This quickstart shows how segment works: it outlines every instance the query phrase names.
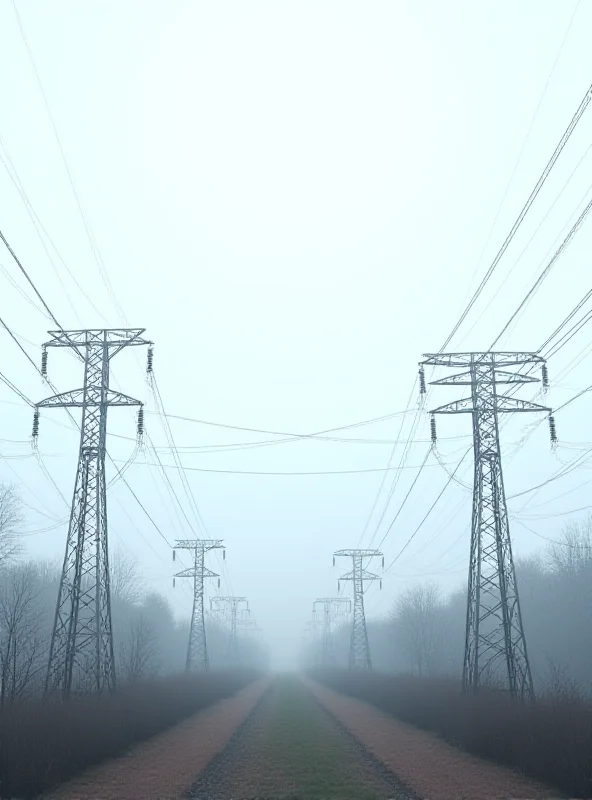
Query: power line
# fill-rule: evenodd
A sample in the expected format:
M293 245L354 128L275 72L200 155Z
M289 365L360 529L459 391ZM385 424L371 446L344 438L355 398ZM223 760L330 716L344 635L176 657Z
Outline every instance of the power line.
M543 282L578 232L585 221L592 207L592 200L590 200L564 240L551 259L521 302L488 349L492 350L499 340L519 314Z
M574 167L558 193L519 254L514 261L513 265L507 273L503 281L494 292L489 302L489 306L497 298L510 276L518 265L526 252L546 222L549 216L561 198L577 171L592 149L592 144L590 144ZM478 317L472 324L461 341L465 341L470 333L477 325L480 321ZM589 192L587 190L583 200Z
M362 532L358 541L358 547L359 547L367 531L386 482L388 472L385 471L379 486ZM407 414L403 415L397 436L397 440L394 443L387 464L387 469L390 468L395 454L398 441L401 436ZM410 410L412 399L415 391L416 381L414 381L407 403L407 411ZM394 486L393 491L389 493L389 496L383 512L383 518L391 498L394 491ZM381 518L376 527L373 539L382 520ZM406 448L409 442L409 436L406 442Z
M110 279L89 222L83 208L65 153L53 114L26 34L17 5L16 0L12 2L20 33L32 67L58 147L73 195L96 263L103 281L118 311L125 321L125 315L114 293Z
M567 27L555 58L541 94L520 150L496 213L484 245L481 252L473 278L480 266L496 225L523 156L527 144L529 140L549 86L562 53L576 14L580 4L581 0L577 0Z
M60 330L64 330L62 326L58 321L37 288L4 235L0 229L0 237L13 259L27 280L50 317L55 324Z
M198 527L202 530L203 534L207 535L207 529L194 495L190 485L173 436L169 421L166 417L164 406L156 378L153 373L151 384L157 408L159 409L164 429L176 463L179 470L179 473L189 504L195 515Z
M585 304L592 296L592 289L590 289L584 296L547 339L539 348L537 352L543 351L573 317Z
M380 549L400 515L420 476L426 464L432 448L429 448L426 453L424 460L420 466L418 471L415 476L394 517L383 536L377 548Z
M448 480L420 522L399 552L385 569L385 573L391 569L391 568L398 560L423 526L446 490L452 481L456 473L460 467L464 459L471 449L470 447L457 465L453 473L449 476Z
M83 288L73 272L68 265L36 211L29 198L3 139L0 134L0 144L6 156L6 162L1 155L0 160L22 200L44 250L55 272L62 289L66 295L73 313L80 321L80 318L63 282L49 250L42 232L53 249L59 260L78 289L95 312L106 322L106 319L87 292Z
M241 426L232 424L200 419L180 415L165 413L164 416L168 419L174 419L199 424L236 430L272 435L284 436L292 438L316 438L320 435L362 426L373 424L391 419L411 412L410 408L404 411L393 412L385 415L316 432L303 434L291 432L264 429Z
M0 316L0 323L5 329L9 334L13 340L31 364L32 364L36 371L39 371L37 364L33 360L16 337L14 333L7 325L4 320Z
M172 469L219 474L246 475L273 476L306 476L329 475L358 474L373 473L406 469L419 469L423 465L409 465L398 467L382 468L371 468L347 470L305 471L264 471L242 470L229 470L179 466L175 464L162 464L163 469ZM146 466L157 466L157 464L149 462L144 462ZM436 467L437 465L425 465Z
M439 350L444 351L462 324L494 272L547 179L552 169L592 99L592 85L590 85L572 119L563 134L554 151L512 227L489 268L451 332Z
M6 384L10 389L23 399L25 403L31 407L35 407L35 404L5 376L0 371L0 380Z
M539 533L533 529L529 526L525 524L518 518L514 517L513 519L519 524L527 530L536 536L546 541L559 546L572 548L579 549L581 545L569 543L570 542L562 542L545 536Z

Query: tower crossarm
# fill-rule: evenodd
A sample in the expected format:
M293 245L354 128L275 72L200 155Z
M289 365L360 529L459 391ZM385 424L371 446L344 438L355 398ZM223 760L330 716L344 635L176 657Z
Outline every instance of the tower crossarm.
M176 573L174 577L178 578L189 577L196 577L196 571L195 567L191 567L178 573ZM204 566L203 571L203 578L216 578L220 575L205 567Z
M186 539L188 540L176 540L174 547L174 549L184 549L193 550L197 547L205 551L217 548L223 548L223 540Z
M424 354L424 359L421 364L427 366L466 367L476 364L496 366L514 366L532 363L545 363L545 359L535 353L530 352L486 351L484 352L469 352Z
M495 378L496 384L515 384L538 383L538 378L526 374L516 373L495 369ZM467 371L432 381L430 381L430 385L443 385L472 386L472 381L471 372Z
M116 406L141 406L142 402L125 394L108 389L94 395L90 392L85 393L85 389L77 389L58 394L45 399L36 404L36 408L65 407L100 407L101 405Z
M108 348L114 348L114 352L109 357L116 355L124 347L131 346L150 345L151 341L142 338L145 328L129 329L101 329L48 331L52 338L44 344L44 347L70 347L79 353L79 349L92 343L101 344Z
M370 572L365 569L361 569L359 574L354 570L352 570L339 577L339 581L355 580L360 579L366 581L379 580L380 576Z
M495 410L499 413L530 412L551 412L550 408L529 401L497 394L495 404ZM438 407L430 411L431 414L447 414L476 413L477 410L474 405L473 398L465 398Z

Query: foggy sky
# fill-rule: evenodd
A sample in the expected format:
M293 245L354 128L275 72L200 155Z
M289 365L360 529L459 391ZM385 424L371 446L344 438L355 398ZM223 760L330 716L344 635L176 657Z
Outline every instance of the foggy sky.
M18 0L18 7L84 212L90 223L114 292L109 293L88 239L10 1L0 0L0 134L30 202L77 281L106 319L98 315L55 254L52 266L16 189L0 163L0 225L64 328L140 325L155 343L155 371L167 413L255 429L310 433L405 410L422 353L438 351L501 243L589 85L592 61L588 40L592 6L581 2L517 166L513 171L573 12L573 2L215 2L38 3ZM357 546L382 478L381 472L331 475L255 475L192 471L188 469L281 472L384 469L392 445L311 441L201 453L190 448L281 438L172 419L171 425L209 536L224 538L228 551L221 593L247 595L280 667L293 662L314 597L334 594L340 568L331 569L333 549ZM490 284L449 349L487 349L590 197L592 112L588 111ZM0 459L0 480L16 483L26 503L29 554L62 560L78 447L77 433L61 410L42 413L39 447L66 503L30 454L31 410L1 384ZM397 593L417 580L436 579L447 591L464 582L468 557L471 491L454 483L385 580L383 592L368 590L368 613L385 613ZM503 426L506 491L510 496L549 478L589 440L590 397L586 395L556 417L562 447L552 454L544 420L520 450L518 444L536 418L519 414ZM577 237L498 349L536 350L589 287L590 222ZM190 614L189 588L172 590L171 552L120 480L109 493L110 546L123 546L139 559L150 584L169 597L178 616ZM585 466L537 492L509 500L510 513L539 534L551 537L589 501ZM169 541L193 534L170 500L149 450L143 451L125 476ZM389 564L449 478L431 455L411 498L382 546ZM22 297L2 271L1 315L36 362L52 325ZM143 374L145 352L123 352L113 361L113 384L147 403L147 430L158 448L168 445ZM4 332L0 370L34 401L51 393ZM452 470L470 444L470 419L438 419L440 457ZM113 409L109 428L109 449L121 467L134 449L135 418L128 410ZM391 441L409 435L412 414L334 434ZM49 375L61 391L82 385L81 369L65 351L50 351ZM557 406L590 383L586 358L539 401ZM552 383L588 343L585 330L548 364ZM544 547L544 541L512 519L514 553L523 557ZM417 471L406 468L373 542L381 540ZM428 448L429 418L424 414L406 465L419 466ZM362 544L369 544L396 472L391 472ZM432 390L428 408L462 396L451 386ZM25 286L7 252L0 247L0 265L21 287ZM468 457L457 475L470 486L473 462ZM170 469L171 480L190 514L178 474ZM171 452L161 449L163 464L175 464Z

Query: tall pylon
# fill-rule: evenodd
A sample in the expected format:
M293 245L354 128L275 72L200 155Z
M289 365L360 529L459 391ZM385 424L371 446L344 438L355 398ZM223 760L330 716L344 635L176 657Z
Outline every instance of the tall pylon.
M351 611L351 602L349 598L339 597L325 597L316 599L313 604L313 612L319 604L322 608L323 617L322 626L322 634L321 663L324 668L328 668L335 665L335 655L333 643L332 628L332 609L339 606L348 605Z
M176 540L173 551L173 560L177 549L185 549L193 552L193 566L176 574L174 578L193 578L193 603L186 662L186 672L194 671L209 671L209 662L205 625L204 608L204 579L209 578L218 578L219 587L219 575L205 566L205 554L211 550L218 549L223 549L223 558L225 558L225 550L221 540L205 540L192 539L188 540Z
M224 604L229 614L229 635L227 657L227 665L234 668L240 666L240 652L238 640L238 612L243 602L248 610L248 601L246 597L240 596L217 596L212 599L213 603L220 604Z
M378 575L371 573L364 569L364 559L382 556L382 563L384 567L384 557L380 551L371 549L346 549L334 552L333 561L334 566L336 557L348 557L352 559L352 570L341 577L338 582L338 592L340 588L340 581L346 581L351 580L353 584L353 614L349 661L349 670L372 670L372 664L367 632L364 608L364 582L380 579Z
M544 384L548 381L545 360L533 352L487 352L425 354L421 369L426 365L466 368L463 372L431 382L435 385L471 386L471 396L433 409L431 415L472 413L474 456L474 479L465 648L462 682L464 690L476 690L486 681L503 679L511 695L525 699L534 698L533 684L521 614L511 543L502 469L498 417L499 413L530 412L551 412L547 407L499 393L497 387L502 384L515 386L539 381L533 376L498 368L541 364ZM435 441L435 422L432 416L432 436ZM554 436L554 420L550 417L552 432ZM425 379L420 383L425 392Z
M110 360L125 347L152 344L141 337L145 329L87 329L66 331L49 331L51 338L43 347L42 373L46 375L48 347L68 347L75 351L84 363L84 387L55 395L35 404L34 437L38 433L40 408L82 408L82 418L78 465L51 643L45 691L49 693L60 691L65 698L73 691L102 691L115 689L115 671L111 614L105 469L107 410L110 406L140 406L138 418L138 435L143 431L142 402L109 388Z

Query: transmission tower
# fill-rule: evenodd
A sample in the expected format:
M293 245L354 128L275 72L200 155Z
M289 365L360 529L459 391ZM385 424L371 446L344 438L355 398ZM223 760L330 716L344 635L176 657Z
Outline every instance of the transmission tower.
M547 407L499 393L497 387L503 384L515 386L539 381L533 376L498 368L542 364L543 386L548 382L545 360L534 353L489 351L474 353L426 354L421 369L426 365L468 368L463 372L432 382L433 385L471 386L471 396L436 408L431 414L472 414L474 453L474 481L463 684L464 690L477 690L486 679L498 679L500 668L506 675L508 689L513 696L528 699L534 696L532 679L522 621L511 544L502 470L498 418L499 413L528 412L551 412ZM550 416L551 434L555 437L554 419ZM435 422L432 416L432 437L435 441ZM425 379L420 381L425 393Z
M107 523L105 468L107 410L111 406L140 406L138 417L138 436L143 433L143 411L141 402L109 388L110 360L125 347L151 344L140 336L145 329L101 329L93 330L49 331L51 338L43 347L42 374L47 374L47 347L68 347L75 351L84 363L84 387L55 395L36 404L33 433L35 438L38 432L40 408L83 408L78 465L51 644L46 682L46 693L60 691L66 697L74 690L112 690L116 687L111 616Z
M177 549L185 549L193 552L194 560L193 566L176 574L174 578L193 578L194 589L192 613L185 669L188 672L194 670L209 671L209 662L205 627L204 608L204 579L209 578L218 578L218 587L220 584L219 575L205 566L205 553L214 549L223 549L223 558L225 558L225 550L221 540L197 540L177 540L173 550L173 559L175 559Z
M237 667L240 665L240 655L238 639L238 611L243 602L248 610L248 602L246 597L230 596L217 596L211 599L215 603L220 603L225 604L226 608L229 612L230 631L228 644L227 661L228 666Z
M370 650L368 640L364 608L364 582L376 580L380 577L364 569L364 559L382 556L382 553L377 550L367 549L347 549L334 552L333 560L334 566L336 557L348 557L352 559L352 570L341 577L338 583L338 590L340 590L340 580L351 580L353 584L353 614L349 661L349 670L371 670L372 666ZM382 557L382 564L384 567L384 557Z
M331 625L332 621L331 613L333 608L344 605L348 605L351 611L351 602L348 598L338 597L316 598L313 604L313 612L319 604L322 608L323 617L322 630L322 639L321 662L322 666L327 668L335 665L335 657Z

